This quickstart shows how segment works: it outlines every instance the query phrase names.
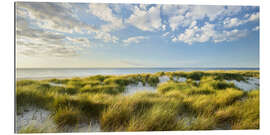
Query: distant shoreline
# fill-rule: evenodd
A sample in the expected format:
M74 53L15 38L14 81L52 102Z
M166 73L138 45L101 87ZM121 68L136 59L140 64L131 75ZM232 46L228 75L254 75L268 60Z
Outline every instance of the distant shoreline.
M209 70L206 69L202 70L182 70L168 71L164 71L146 72L137 72L121 73L117 72L111 73L102 73L90 74L72 75L71 74L66 76L46 76L26 77L17 77L17 75L15 79L16 81L23 80L43 80L56 78L57 79L68 79L76 77L83 78L81 77L86 77L98 75L122 75L139 74L146 73L153 74L159 72L174 72L181 71L185 72L200 71L250 71L248 70L255 71L259 71L259 69L253 69L249 68L243 69L244 68L238 69L228 69L226 68L225 70L220 68L213 70L208 68ZM62 69L65 70L83 70L81 69ZM56 70L54 69L40 69L43 70ZM41 70L39 69L31 69L34 70ZM163 69L167 69L169 68L165 68ZM20 69L23 70L25 69ZM60 69L55 69L58 70ZM96 69L91 69L94 70ZM103 68L102 70L104 70Z
M81 68L75 67L76 68L69 67L59 68L55 67L52 67L48 68L14 68L17 70L21 70L21 69L25 70L30 69L28 70L37 69L42 69L40 70L45 69L204 69L221 70L221 69L228 70L234 69L237 70L258 70L261 68L257 67L86 67Z

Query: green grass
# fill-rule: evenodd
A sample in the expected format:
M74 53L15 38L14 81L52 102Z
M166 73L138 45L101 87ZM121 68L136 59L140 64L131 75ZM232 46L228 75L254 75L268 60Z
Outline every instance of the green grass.
M114 84L100 85L90 86L92 85L86 85L82 88L79 90L83 93L100 93L113 94L117 94L122 93L125 89L125 87L117 84L112 83Z
M145 112L140 115L136 117L132 116L127 126L127 131L166 131L173 130L176 128L177 124L177 120L175 118L177 117L178 111L177 113L178 108L177 104L174 104L170 102L168 103L155 104L152 108L145 110Z
M172 130L176 128L177 122L177 116L181 114L185 109L184 105L180 99L172 99L168 97L162 97L161 95L150 93L144 92L142 93L138 93L129 97L122 99L121 102L116 102L106 109L103 113L101 119L101 126L104 131L159 131Z
M175 90L184 91L182 90L190 89L193 87L187 83L181 82L179 83L171 81L170 81L160 84L157 90L158 90L158 92L163 94L170 91Z
M132 97L124 97L123 99L116 101L107 108L102 114L100 121L101 126L104 131L122 131L127 127L129 122L131 118L137 115L141 115L145 110L151 107L153 103L149 100L147 98L143 98L134 96Z
M82 120L82 116L79 110L77 109L75 109L71 107L64 107L57 109L52 116L51 116L55 123L57 124L58 128L63 128L65 126L74 126L79 123L80 120Z
M23 86L17 86L16 95L16 104L17 108L24 106L34 106L44 108L48 108L50 101L54 98L50 95L49 91L45 91L38 85L40 84L29 84L31 85ZM41 89L38 89L39 88Z
M51 126L50 124L52 123L43 123L43 125L40 125L30 124L23 127L17 132L20 133L53 133L57 132L56 128Z
M243 99L243 101L238 101L231 105L220 109L216 112L215 116L218 122L227 122L231 123L232 127L232 129L259 129L259 90L253 90L248 93L246 99Z
M113 76L104 76L100 75L81 78L37 80L21 80L16 82L16 101L17 113L21 114L24 107L31 106L45 109L52 112L51 118L59 129L53 130L46 128L40 128L30 125L23 128L18 132L23 133L30 133L34 132L38 133L47 132L61 132L61 128L66 127L75 128L78 123L87 123L91 120L98 120L102 131L160 131L183 130L200 130L223 129L259 129L259 90L254 90L247 92L241 90L235 87L233 83L230 83L225 80L240 80L244 81L248 77L254 77L259 78L259 71L204 71L184 72L180 72L161 72L153 74L137 74ZM123 95L127 86L133 84L137 84L140 82L144 85L149 85L156 88L158 92L140 92L127 96ZM172 79L159 85L159 77L166 76ZM184 77L188 79L184 82L173 81L174 77ZM51 83L62 84L61 86L54 86L49 84Z

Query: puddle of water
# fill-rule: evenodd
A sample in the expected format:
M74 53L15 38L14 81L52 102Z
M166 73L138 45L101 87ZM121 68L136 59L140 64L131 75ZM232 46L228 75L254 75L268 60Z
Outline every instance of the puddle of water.
M64 84L54 83L51 82L47 84L50 84L48 85L54 86L65 87L65 85Z
M242 81L231 80L229 81L227 79L227 82L233 82L235 85L237 87L245 91L249 91L255 89L259 89L259 79L257 78L250 78L246 81L248 82Z
M169 81L171 79L167 76L160 76L159 79L159 84L162 83Z
M169 81L171 79L167 76L162 76L160 77L159 78L159 84L162 83ZM173 80L177 82L185 82L187 79L184 77L173 77Z
M181 82L185 82L187 79L184 77L173 77L174 81Z
M136 85L137 84L133 84L126 86L126 91L125 89L124 95L130 95L140 91L146 91L155 92L156 90L156 88L151 86L147 84L145 86L140 82Z
M156 92L156 87L153 87L148 84L145 85L145 87L142 83L142 82L137 83L139 84L131 84L127 86L126 87L126 91L125 89L124 95L129 95L133 94L137 92L144 91ZM160 78L159 76L159 81L158 85L165 82L169 81L171 79L167 76L161 76ZM186 80L186 78L182 77L173 77L174 81L181 82L185 82Z

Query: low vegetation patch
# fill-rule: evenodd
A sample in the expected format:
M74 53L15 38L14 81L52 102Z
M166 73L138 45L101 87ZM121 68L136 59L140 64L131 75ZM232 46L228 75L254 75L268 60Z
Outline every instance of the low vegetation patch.
M179 71L175 72L161 72L153 74L135 74L115 76L104 76L100 75L81 78L62 79L34 80L21 80L16 82L16 101L17 115L23 114L24 107L31 106L44 109L51 111L51 118L58 128L54 130L46 128L38 128L32 125L22 128L19 132L24 133L39 132L61 132L61 128L74 128L81 123L88 123L92 120L98 121L102 131L160 131L183 130L200 130L223 129L259 129L259 90L243 91L227 80L245 81L248 77L254 77L259 78L259 71L202 71L186 72ZM130 95L124 95L127 86L139 84L148 85L156 88L156 92L140 92ZM160 83L159 77L167 76L170 81ZM173 79L181 77L187 78L181 82ZM62 85L51 85L57 83Z

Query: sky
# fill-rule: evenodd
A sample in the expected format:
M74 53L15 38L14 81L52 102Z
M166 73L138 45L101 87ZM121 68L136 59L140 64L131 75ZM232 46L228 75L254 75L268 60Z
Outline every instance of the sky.
M186 5L178 5L136 4L72 3L48 3L16 2L16 68L85 68L108 67L259 67L259 6L242 6Z

